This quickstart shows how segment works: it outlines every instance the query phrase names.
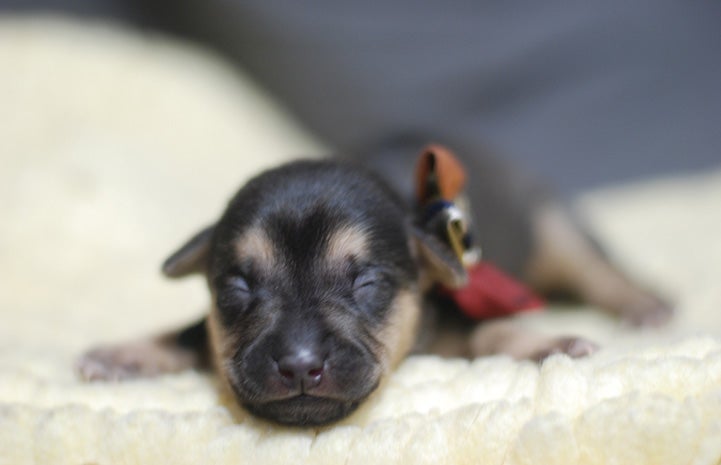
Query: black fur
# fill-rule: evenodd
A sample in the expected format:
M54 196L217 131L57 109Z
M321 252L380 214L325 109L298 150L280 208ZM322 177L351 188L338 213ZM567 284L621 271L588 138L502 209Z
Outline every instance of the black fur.
M257 415L283 423L298 425L324 424L345 416L377 387L382 371L380 357L383 341L378 339L394 298L399 291L416 285L418 269L410 250L408 208L382 183L363 169L336 162L320 161L300 161L266 172L247 183L230 202L213 233L206 273L223 327L236 347L230 363L224 363L228 379L240 403ZM322 258L329 236L343 226L352 226L364 231L368 241L368 255L363 259L350 257L345 263L329 264ZM251 227L260 227L277 252L278 261L271 272L262 272L258 264L237 256L236 242ZM279 374L278 363L285 357L304 350L323 359L321 383L309 388Z

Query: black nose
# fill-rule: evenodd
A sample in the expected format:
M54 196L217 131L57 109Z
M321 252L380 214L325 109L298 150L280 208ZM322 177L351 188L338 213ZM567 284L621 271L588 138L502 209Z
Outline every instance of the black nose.
M322 381L324 366L324 357L322 357L315 351L303 348L295 351L280 358L277 362L277 369L285 384L291 387L307 389L318 385Z

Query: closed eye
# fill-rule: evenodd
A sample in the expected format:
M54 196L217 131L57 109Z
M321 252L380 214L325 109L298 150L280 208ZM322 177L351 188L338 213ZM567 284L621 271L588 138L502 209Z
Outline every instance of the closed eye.
M239 292L250 293L250 287L247 281L244 277L240 276L234 276L229 278L227 282L228 286L232 291Z
M363 272L355 278L353 286L354 289L358 289L375 285L379 281L380 277L379 273L372 270Z
M224 278L219 286L217 296L217 304L220 309L232 312L235 314L238 310L246 308L250 304L253 299L253 293L247 279L240 275L232 275Z
M245 277L238 275L226 276L222 281L217 293L216 302L223 324L227 326L233 324L237 318L250 308L253 304L255 296L249 283Z
M359 269L353 280L352 295L355 308L365 315L372 317L377 317L384 314L389 307L395 292L396 285L391 271L379 266L366 266Z
M353 281L353 296L356 301L370 303L376 298L377 291L385 283L385 276L381 270L377 268L366 268L360 270Z

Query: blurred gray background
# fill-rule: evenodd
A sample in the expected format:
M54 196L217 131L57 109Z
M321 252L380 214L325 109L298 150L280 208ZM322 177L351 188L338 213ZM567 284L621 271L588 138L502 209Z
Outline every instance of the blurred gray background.
M491 148L496 154L555 185L562 192L573 194L595 187L665 174L690 172L721 167L721 2L690 2L658 0L587 2L518 0L514 1L419 2L412 0L388 0L383 2L260 0L127 0L0 0L0 13L58 12L95 19L113 18L144 31L158 30L200 41L224 53L276 95L296 117L335 150L357 154L399 141L435 140L473 152Z

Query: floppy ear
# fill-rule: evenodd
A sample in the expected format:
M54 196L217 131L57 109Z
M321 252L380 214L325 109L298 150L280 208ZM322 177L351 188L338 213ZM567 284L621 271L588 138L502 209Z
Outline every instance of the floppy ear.
M428 285L439 283L452 289L463 287L467 282L468 278L466 270L451 248L434 235L417 226L411 226L411 239L420 267L422 281Z
M184 277L190 274L203 272L206 266L211 240L215 228L215 224L202 230L196 234L185 244L164 261L162 268L163 274L171 278L177 278Z
M431 144L424 148L417 161L415 173L416 189L416 200L423 203L434 197L440 197L448 200L456 198L463 190L466 180L465 170L461 163L449 149L441 145Z
M466 284L468 277L462 260L466 247L463 242L466 232L462 212L453 204L462 192L466 178L464 168L449 149L436 144L431 144L424 149L419 158L415 169L416 185L416 200L425 218L422 222L423 226L413 225L411 229L411 236L421 272L421 282L425 285L439 283L451 288L460 288Z

